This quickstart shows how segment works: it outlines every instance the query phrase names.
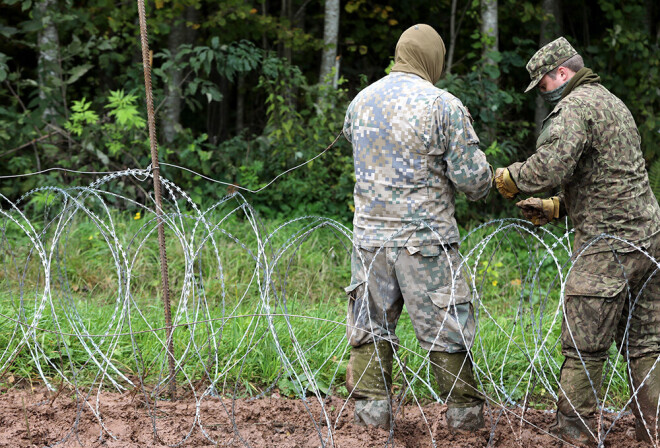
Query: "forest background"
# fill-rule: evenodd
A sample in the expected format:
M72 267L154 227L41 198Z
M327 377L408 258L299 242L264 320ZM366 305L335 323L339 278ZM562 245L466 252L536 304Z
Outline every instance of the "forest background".
M310 0L255 1L157 0L146 2L161 161L187 168L214 179L253 189L323 151L341 130L346 105L360 89L385 75L401 32L416 23L429 23L443 36L447 49L446 68L438 86L458 96L470 110L483 148L494 167L510 163L533 154L536 134L548 108L536 93L522 94L529 78L524 65L540 46L563 34L601 77L603 84L626 103L638 123L652 188L660 198L660 4L654 0L545 0L536 2L523 0L426 1ZM0 12L0 176L21 174L59 167L83 171L111 171L149 166L150 159L136 1L2 0ZM257 194L246 194L248 201L267 218L288 218L310 213L351 221L353 172L350 145L342 138L331 150ZM91 177L52 170L45 174L0 181L0 193L14 200L30 189L43 185L89 185ZM190 172L165 165L161 173L185 189L198 204L213 203L236 188L206 181ZM457 219L464 224L516 213L510 204L491 194L482 208L470 208L462 197L457 202ZM150 188L129 176L110 187L144 204ZM29 207L39 207L39 195L33 195Z

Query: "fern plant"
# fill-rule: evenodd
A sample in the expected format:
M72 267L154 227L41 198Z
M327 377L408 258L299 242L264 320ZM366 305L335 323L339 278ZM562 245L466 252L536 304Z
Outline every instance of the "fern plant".
M656 197L660 202L660 158L656 158L651 164L648 172L649 176L649 180L651 188Z

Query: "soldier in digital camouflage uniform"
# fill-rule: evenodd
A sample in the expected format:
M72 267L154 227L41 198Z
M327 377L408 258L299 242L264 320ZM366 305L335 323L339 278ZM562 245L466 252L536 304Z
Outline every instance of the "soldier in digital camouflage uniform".
M354 242L351 285L346 290L349 296L347 338L352 347L347 373L347 387L356 401L355 419L358 423L389 428L392 421L390 394L393 352L399 341L394 331L405 303L420 345L428 351L441 395L448 403L447 422L451 429L468 430L483 427L483 400L477 389L468 352L473 342L475 327L470 289L460 271L459 234L454 216L454 197L457 189L474 201L487 196L494 174L479 146L468 111L456 97L434 86L442 73L445 51L443 40L431 26L419 24L410 28L401 35L395 50L395 61L390 74L361 91L347 108L343 133L353 146L355 176L354 201Z
M560 437L573 443L594 444L598 437L597 394L601 386L603 365L613 340L627 358L631 391L638 390L630 406L636 418L636 434L638 439L649 441L656 436L656 409L660 392L660 365L654 367L660 348L660 274L655 263L645 254L625 243L612 238L596 238L602 234L612 235L641 247L656 259L660 261L660 209L650 187L640 146L640 137L632 115L623 102L600 84L600 78L583 64L582 59L565 38L559 38L540 49L528 62L527 68L532 79L526 91L538 86L541 94L554 108L545 120L536 144L537 151L527 160L496 171L495 185L503 196L511 199L520 192L531 194L559 189L559 194L547 199L529 198L517 203L525 216L538 226L568 214L575 229L573 264L565 285L562 349L565 360L561 369L557 419L551 430Z

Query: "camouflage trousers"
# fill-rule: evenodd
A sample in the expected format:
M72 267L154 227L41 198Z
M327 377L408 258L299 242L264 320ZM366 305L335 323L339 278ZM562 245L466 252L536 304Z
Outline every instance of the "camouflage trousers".
M564 318L562 324L562 352L566 358L562 367L560 377L561 388L557 404L558 414L554 430L559 436L578 441L595 441L594 436L598 433L596 413L604 363L613 341L629 363L629 386L638 392L630 406L636 417L636 432L642 440L647 440L647 429L654 427L657 402L660 391L660 365L655 366L655 359L660 352L660 272L657 265L649 256L638 250L619 250L579 256L575 261L566 283L564 303ZM643 248L660 262L660 237L653 237Z
M388 341L396 347L400 341L395 333L397 324L405 304L419 342L425 350L452 353L468 351L472 345L475 332L475 323L470 290L459 268L460 256L455 245L449 246L429 246L396 248L384 247L380 249L362 247L353 249L351 270L352 274L351 285L345 289L349 297L348 305L347 338L351 346L356 347L375 341Z
M602 252L581 256L575 260L565 286L564 318L562 325L562 352L566 357L578 358L578 350L582 358L593 360L606 360L610 346L614 340L626 358L635 358L660 353L660 274L655 263L645 254L636 250ZM656 236L649 241L645 249L660 262L660 236Z

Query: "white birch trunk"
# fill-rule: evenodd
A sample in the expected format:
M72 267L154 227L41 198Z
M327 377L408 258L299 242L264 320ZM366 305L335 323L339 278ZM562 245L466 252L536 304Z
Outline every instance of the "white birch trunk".
M43 19L44 26L39 32L37 38L37 43L39 51L38 60L39 98L45 106L42 113L42 118L45 123L51 122L57 114L56 103L55 99L59 92L58 86L59 82L59 38L57 29L52 19L51 14L57 7L57 0L41 0L36 4L36 8L39 14Z
M338 66L337 61L338 36L339 30L340 6L340 0L326 0L325 5L324 43L319 78L319 83L325 82L327 76L331 73L332 69Z
M490 51L499 51L498 24L498 0L482 0L481 5L481 12L482 22L481 29L482 35L490 37L488 43L483 49L487 64L497 65L497 63L487 56Z

